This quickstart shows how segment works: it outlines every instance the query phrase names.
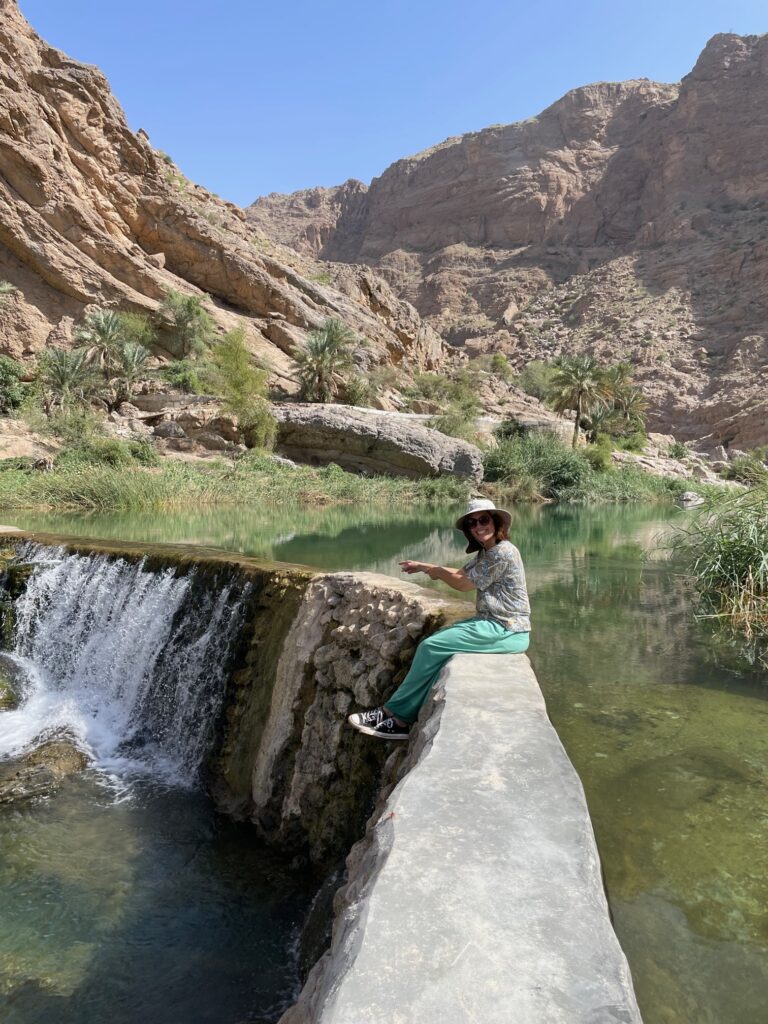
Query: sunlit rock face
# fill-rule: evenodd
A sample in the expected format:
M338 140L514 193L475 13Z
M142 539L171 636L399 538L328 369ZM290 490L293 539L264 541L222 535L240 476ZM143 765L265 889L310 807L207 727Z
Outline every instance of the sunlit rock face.
M442 358L442 339L370 269L347 275L346 294L318 280L319 265L271 243L248 225L242 210L189 181L168 156L154 149L145 132L132 133L104 75L95 67L76 62L38 38L11 0L0 10L0 277L18 288L7 299L0 328L0 352L22 358L50 345L70 345L73 325L88 306L106 304L152 314L168 288L211 296L213 313L221 329L244 325L251 349L270 358L275 370L291 373L290 353L328 317L338 317L369 343L371 356L421 368L438 366ZM164 337L170 351L171 335Z

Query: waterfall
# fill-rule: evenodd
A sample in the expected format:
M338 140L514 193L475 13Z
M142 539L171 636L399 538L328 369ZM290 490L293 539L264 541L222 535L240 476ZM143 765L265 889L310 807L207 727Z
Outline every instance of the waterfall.
M91 753L97 765L114 775L149 772L175 784L192 783L212 741L215 722L221 707L231 656L243 622L249 586L232 574L221 573L214 581L196 568L181 576L173 567L149 571L145 560L135 563L102 555L85 556L29 544L22 557L34 567L23 594L16 601L15 647L11 653L26 679L20 708L0 715L0 756L18 753L40 736L66 729Z

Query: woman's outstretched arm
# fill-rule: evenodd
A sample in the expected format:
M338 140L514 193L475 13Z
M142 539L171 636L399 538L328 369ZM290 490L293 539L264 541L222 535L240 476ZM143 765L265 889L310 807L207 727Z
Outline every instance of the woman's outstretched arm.
M427 563L407 560L399 563L403 572L410 574L425 572L431 579L442 581L454 589L464 592L474 590L475 585L466 575L462 569L455 569L434 565Z

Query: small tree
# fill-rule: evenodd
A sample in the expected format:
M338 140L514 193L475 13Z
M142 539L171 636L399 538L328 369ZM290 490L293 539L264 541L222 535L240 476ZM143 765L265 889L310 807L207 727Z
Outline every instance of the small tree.
M224 409L237 416L244 440L249 447L270 448L274 442L276 431L276 423L265 396L268 372L255 365L245 343L245 330L241 326L227 333L213 349L211 358L213 369L211 375L214 388L224 398Z
M596 406L605 402L607 391L605 381L596 361L590 356L562 358L556 366L547 395L547 399L555 411L561 414L569 410L575 410L575 419L572 448L577 447L579 430L582 415L586 415Z
M354 351L359 342L355 335L347 326L337 319L327 319L322 327L311 334L304 350L296 353L294 357L299 369L298 375L301 387L301 396L305 401L316 402L327 402L332 400L343 381L343 372L354 367Z
M196 357L203 355L212 339L215 327L213 319L204 307L205 297L187 294L171 289L166 294L158 310L158 316L162 322L169 326L175 346L174 354L182 358L191 356Z

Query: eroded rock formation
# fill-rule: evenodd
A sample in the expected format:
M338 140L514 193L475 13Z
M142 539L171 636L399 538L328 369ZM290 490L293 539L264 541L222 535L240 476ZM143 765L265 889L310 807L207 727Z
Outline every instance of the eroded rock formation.
M0 15L0 275L18 288L6 299L0 329L0 351L18 358L34 354L48 344L68 345L73 324L90 304L109 304L124 309L154 313L167 288L211 295L216 319L223 329L244 322L252 349L270 360L276 371L290 374L290 353L329 316L339 317L369 342L373 358L425 368L441 363L442 341L414 310L368 269L348 274L344 293L318 280L318 265L270 242L248 224L240 209L187 180L169 158L152 147L145 132L131 132L103 74L96 68L73 61L37 37L20 13L15 0L1 0Z
M344 406L313 404L289 404L273 407L278 424L277 450L286 457L305 463L326 464L333 462L348 470L373 474L384 474L417 478L425 476L452 475L479 483L483 476L482 453L472 444L446 435L407 418Z
M247 212L250 222L281 243L340 263L367 264L385 277L447 339L471 353L501 349L520 367L533 358L588 352L606 360L630 359L649 402L651 428L744 448L768 441L764 394L768 375L768 146L763 115L768 99L768 36L720 35L712 38L693 69L678 86L642 80L591 85L571 91L536 118L460 136L393 164L368 187L358 182L258 200Z

